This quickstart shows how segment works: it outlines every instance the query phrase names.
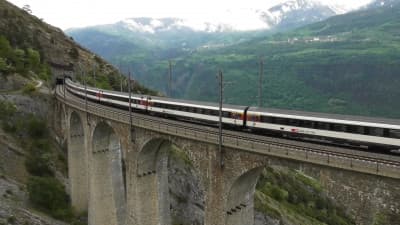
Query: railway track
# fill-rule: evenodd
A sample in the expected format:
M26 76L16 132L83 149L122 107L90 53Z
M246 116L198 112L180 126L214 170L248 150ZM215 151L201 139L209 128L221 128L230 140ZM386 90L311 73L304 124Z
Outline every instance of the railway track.
M223 139L230 138L248 142L253 142L261 144L270 145L286 148L296 149L302 151L309 152L336 157L348 158L349 159L376 163L377 165L382 164L400 168L400 157L396 156L391 156L383 154L373 153L354 150L349 148L326 146L319 144L300 142L302 141L291 140L253 134L252 133L224 130L223 133ZM171 127L183 129L187 131L202 133L206 133L217 136L219 134L217 129L213 127L205 126L174 120L170 120L159 117L152 117L146 114L131 112L135 119L140 119L140 120L152 123L157 123L161 126ZM65 95L60 86L56 92L59 99L68 102L72 102L76 103L70 105L84 111L86 110L86 107L78 107L81 106L85 106L85 100L84 100L66 92ZM129 118L129 113L120 109L110 107L98 104L88 101L88 106L97 110L109 111L111 114L118 115L118 118ZM114 120L116 118L108 118Z

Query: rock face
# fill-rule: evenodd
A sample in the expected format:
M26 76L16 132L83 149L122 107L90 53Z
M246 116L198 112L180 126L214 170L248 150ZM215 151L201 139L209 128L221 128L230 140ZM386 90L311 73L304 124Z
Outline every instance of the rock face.
M36 213L30 210L24 203L27 199L27 194L24 190L24 186L20 183L18 183L10 179L4 178L0 178L0 224L6 224L23 225L27 224L34 225L65 225L67 224L50 218L41 214Z
M169 182L170 204L172 223L174 225L200 225L204 224L203 217L204 219L204 191L194 169L190 162L181 150L173 148L170 155L168 164L169 170Z
M281 224L280 220L276 219L274 219L266 215L261 212L255 211L255 224L253 225L281 225Z
M349 172L325 168L319 171L315 168L305 168L308 173L320 180L328 195L338 203L346 206L346 210L353 216L357 224L370 225L381 224L400 225L400 190L399 181L394 179L376 177L372 175L356 174Z
M25 184L28 177L28 173L25 168L24 164L26 155L25 150L21 149L15 139L11 136L7 134L0 128L0 205L0 224L8 224L23 225L27 224L34 225L67 225L65 223L55 220L41 213L37 213L37 211L33 211L28 203L28 195Z
M17 90L23 88L24 85L28 83L28 81L24 78L17 74L16 74L12 76L0 76L0 93L3 92L12 91Z
M104 74L113 74L117 75L117 70L101 58L77 44L73 39L65 35L62 30L45 23L40 19L4 0L0 0L0 35L4 36L10 41L12 46L22 48L31 48L39 50L41 57L51 68L55 75L67 73L71 74L76 71L83 70L88 71L95 66Z

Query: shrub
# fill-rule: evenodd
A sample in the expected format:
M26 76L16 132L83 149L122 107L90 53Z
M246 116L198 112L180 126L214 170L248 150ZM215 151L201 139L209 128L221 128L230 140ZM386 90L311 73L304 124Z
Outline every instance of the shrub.
M272 186L272 188L270 190L270 196L276 200L280 202L286 198L285 192L283 190L276 186Z
M14 104L13 103L2 100L0 100L0 120L7 120L16 113L16 108Z
M47 126L44 120L39 119L33 116L32 116L27 120L26 124L28 133L31 138L37 139L44 138L48 135L48 131Z
M51 71L49 66L47 65L49 64L42 64L40 70L39 75L38 73L39 78L45 81L49 81L51 78Z
M69 199L62 184L54 178L50 177L31 177L28 182L27 188L29 195L29 199L33 205L39 209L49 213L55 218L64 220L69 221L73 216L72 210L69 205Z
M0 72L8 72L9 67L8 66L5 59L1 57L0 58Z
M75 48L71 48L69 51L69 54L71 58L76 59L80 58L79 57L79 53L78 49L74 47Z
M25 51L22 49L15 49L14 54L15 52L15 58L14 62L16 69L16 71L22 74L26 74L27 70L27 68L25 66Z
M11 46L9 42L5 37L0 35L0 57L4 58L5 59L12 59L14 56L14 51Z
M26 84L22 90L23 93L28 95L31 94L36 91L36 88L34 84L33 83L30 83Z
M40 71L40 67L41 63L40 60L40 56L39 52L30 48L28 48L26 52L27 52L27 68L28 68L36 73L38 73Z
M33 175L38 176L48 177L49 176L53 176L54 174L50 167L50 156L49 154L31 153L26 158L25 162L25 166L28 172Z
M15 224L16 220L17 219L13 216L10 216L7 220L8 223L11 224Z

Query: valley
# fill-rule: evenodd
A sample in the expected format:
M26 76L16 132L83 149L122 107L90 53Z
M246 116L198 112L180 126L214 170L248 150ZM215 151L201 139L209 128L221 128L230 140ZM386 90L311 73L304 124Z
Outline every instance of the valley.
M263 106L268 107L333 113L399 118L399 105L391 100L400 94L398 90L399 54L399 5L391 2L377 6L372 4L364 9L332 17L322 21L294 29L277 31L267 30L240 32L206 32L200 33L187 29L182 30L176 29L157 31L153 33L130 32L119 25L111 25L68 31L79 42L108 59L124 71L132 71L135 79L148 86L161 91L165 94L167 90L169 61L173 61L172 97L197 100L217 101L217 83L215 77L219 70L223 71L226 84L224 96L225 103L244 105L256 105L258 101L259 60L263 59L265 66L262 86L264 91Z

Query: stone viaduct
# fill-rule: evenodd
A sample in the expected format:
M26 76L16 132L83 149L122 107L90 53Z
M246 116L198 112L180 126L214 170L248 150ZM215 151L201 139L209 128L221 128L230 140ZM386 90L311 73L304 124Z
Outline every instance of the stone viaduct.
M223 143L223 153L218 152L218 136L214 128L193 125L187 126L182 122L169 120L136 113L132 114L92 103L88 104L72 96L66 97L56 93L54 126L60 139L68 148L69 188L72 204L76 210L81 212L88 211L89 225L171 225L167 165L169 148L173 145L184 151L194 166L200 183L204 192L204 225L254 225L254 210L253 203L255 188L260 173L264 167L274 165L287 166L303 171L319 180L326 188L328 193L340 203L350 205L352 215L357 215L361 211L367 212L365 218L356 218L359 224L368 224L368 214L372 215L383 209L395 214L400 214L400 202L393 199L400 199L399 167L371 161L367 159L347 157L341 154L322 153L314 149L321 146L309 144L305 147L294 141L280 141L273 138L264 138L258 139L248 134L224 130ZM222 157L224 166L219 165ZM295 142L298 147L293 147Z

